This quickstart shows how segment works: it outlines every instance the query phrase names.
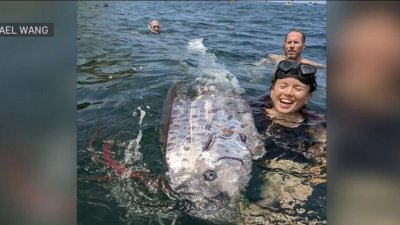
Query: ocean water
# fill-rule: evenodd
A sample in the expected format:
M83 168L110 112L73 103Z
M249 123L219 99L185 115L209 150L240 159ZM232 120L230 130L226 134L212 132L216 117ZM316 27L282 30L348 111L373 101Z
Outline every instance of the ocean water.
M150 171L155 174L164 174L165 167L159 141L159 126L162 113L162 107L167 91L174 81L185 79L194 74L187 74L192 66L193 56L186 51L189 40L202 38L208 52L215 55L219 64L224 65L237 79L249 98L255 98L268 92L272 72L276 66L272 64L260 65L256 63L270 53L283 54L283 41L285 33L291 28L296 27L301 29L307 34L306 47L303 53L303 57L326 65L326 5L309 6L302 4L287 6L282 3L272 3L264 1L191 1L187 2L175 1L160 1L156 2L144 1L109 1L107 7L103 7L103 2L80 1L78 5L78 54L77 103L78 143L78 224L209 224L186 215L184 207L162 194L151 194L138 182L118 179L110 169L93 161L87 149L90 138L100 126L101 128L93 143L94 150L102 152L103 140L114 140L117 147L113 149L115 159L119 162L140 171ZM311 99L310 108L322 114L326 114L326 69L320 68L317 73L318 88ZM157 35L148 30L147 23L152 17L160 20L162 33ZM318 209L317 221L326 221L326 207L322 206Z

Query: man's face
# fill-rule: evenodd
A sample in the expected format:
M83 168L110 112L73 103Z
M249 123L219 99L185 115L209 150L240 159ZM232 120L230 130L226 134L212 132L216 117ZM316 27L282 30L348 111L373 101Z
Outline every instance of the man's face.
M151 21L149 25L150 25L151 30L156 33L160 33L161 29L160 31L160 26L159 22L154 20L155 21Z
M300 60L300 57L301 53L305 47L305 44L303 43L302 34L298 32L294 31L288 34L286 40L284 44L284 48L286 57L293 60L298 61Z

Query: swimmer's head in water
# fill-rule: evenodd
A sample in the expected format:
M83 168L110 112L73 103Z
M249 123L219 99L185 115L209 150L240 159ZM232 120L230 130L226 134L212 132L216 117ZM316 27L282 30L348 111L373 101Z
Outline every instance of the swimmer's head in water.
M313 66L309 64L299 63L295 61L291 60L284 60L280 61L274 74L273 80L272 81L273 85L275 83L277 79L281 79L289 77L292 77L297 79L302 83L310 86L310 93L311 93L316 89L317 85L316 81L316 77L315 75L317 71L316 67Z
M151 32L152 31L154 33L159 33L161 32L160 25L159 21L155 20L151 20L148 24L148 26Z

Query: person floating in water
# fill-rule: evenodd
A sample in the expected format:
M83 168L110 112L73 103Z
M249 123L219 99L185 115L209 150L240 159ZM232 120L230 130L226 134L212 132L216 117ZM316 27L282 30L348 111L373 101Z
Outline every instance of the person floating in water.
M152 19L154 20L151 20L148 24L148 26L151 32L159 34L161 31L160 24L158 20Z
M281 224L283 220L286 224L308 224L312 220L318 224L323 224L326 219L326 167L326 119L325 115L318 114L306 108L308 103L317 87L316 76L317 68L310 64L300 63L293 60L285 59L279 62L272 78L269 94L265 94L255 101L251 102L255 124L258 131L263 137L266 153L262 158L256 160L253 169L249 187L246 191L246 196L250 202L249 208L243 208L240 214L244 224L258 224L252 215L256 213L258 221L262 218L263 224Z
M276 132L280 133L273 136L277 138L275 141L284 142L286 147L289 145L295 147L289 151L296 151L308 157L317 155L321 152L309 152L313 146L312 140L323 139L325 134L325 129L319 129L322 127L316 127L310 126L317 124L325 119L324 115L319 115L310 111L306 110L306 106L317 86L316 77L317 68L311 64L299 63L293 60L284 59L280 61L273 76L269 95L262 96L253 107L258 107L255 112L254 116L257 124L257 128L261 134ZM267 142L273 143L275 138L268 138ZM301 136L303 134L309 138L305 138ZM304 142L308 140L309 144ZM267 151L270 149L266 146Z
M325 65L314 62L303 58L301 55L306 46L305 44L306 38L305 34L300 30L295 28L293 28L286 34L283 47L284 47L284 49L285 55L272 54L268 54L268 57L263 59L258 63L263 64L264 64L271 61L278 63L282 60L286 59L290 59L295 61L299 63L305 63L310 64L317 67L325 67Z

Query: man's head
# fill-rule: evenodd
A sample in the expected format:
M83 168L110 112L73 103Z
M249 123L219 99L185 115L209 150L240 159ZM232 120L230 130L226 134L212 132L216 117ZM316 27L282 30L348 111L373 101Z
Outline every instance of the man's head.
M299 62L301 59L301 54L305 47L305 43L306 37L304 33L298 29L292 29L287 33L285 37L284 46L285 56L289 59L295 60L295 61Z
M150 21L148 25L150 30L151 31L155 33L159 33L161 32L160 25L159 21L154 19Z

